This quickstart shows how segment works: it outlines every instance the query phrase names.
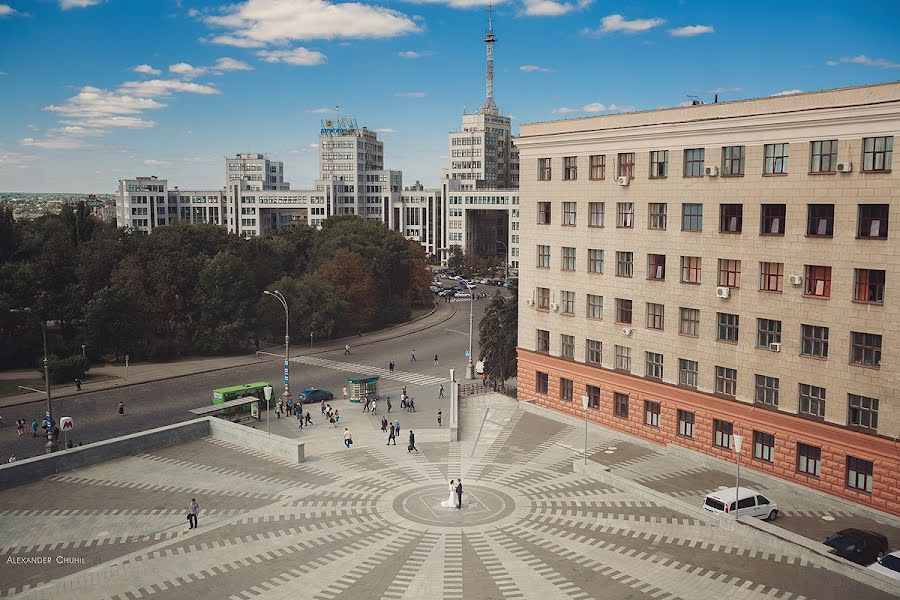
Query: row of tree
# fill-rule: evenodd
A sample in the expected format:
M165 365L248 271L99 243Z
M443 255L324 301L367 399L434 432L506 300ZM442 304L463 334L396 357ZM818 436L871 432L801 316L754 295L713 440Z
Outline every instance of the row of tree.
M413 307L432 302L428 288L431 278L423 248L378 223L351 215L328 218L320 230L307 227L281 230L265 237L246 239L228 233L220 226L176 224L154 229L149 235L104 225L92 218L83 204L31 221L14 221L10 207L0 207L0 364L7 366L32 366L35 357L42 355L40 328L36 320L9 310L27 307L48 325L50 352L62 356L81 353L85 343L88 355L159 359L195 354L211 355L244 350L256 340L279 340L284 334L284 312L278 301L261 292L278 289L286 298L290 309L290 333L294 340L306 340L311 332L317 340L365 331L408 319Z
M485 372L489 379L504 383L509 379L516 376L517 370L518 293L514 286L509 297L498 291L491 299L479 324L479 336L480 360L484 360Z

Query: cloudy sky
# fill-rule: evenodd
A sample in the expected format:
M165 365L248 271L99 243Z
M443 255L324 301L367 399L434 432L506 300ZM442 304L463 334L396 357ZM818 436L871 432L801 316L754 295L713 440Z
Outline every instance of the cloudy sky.
M446 160L447 132L458 126L462 110L474 111L484 100L484 35L488 0L389 0L371 3L324 0L239 0L226 3L186 0L0 0L0 191L113 192L117 178L155 174L183 188L223 186L223 156L240 152L261 152L286 162L286 177L295 188L309 187L316 173L316 145L320 119L336 114L351 115L386 141L386 167L403 170L405 183L436 184ZM778 3L665 0L615 3L602 0L507 0L495 3L496 60L495 97L502 111L517 123L676 105L695 97L725 100L900 80L900 1L878 0L861 4L799 0Z

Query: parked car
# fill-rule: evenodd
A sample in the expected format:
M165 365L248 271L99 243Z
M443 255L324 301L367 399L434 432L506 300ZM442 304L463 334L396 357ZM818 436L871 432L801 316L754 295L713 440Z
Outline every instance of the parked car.
M317 403L323 401L328 401L334 399L334 394L329 391L315 388L307 388L298 395L298 400L301 404L310 403Z
M878 560L868 568L891 578L900 580L900 551L895 551L884 556Z
M823 542L828 546L834 549L834 554L858 564L868 565L883 557L889 550L887 539L884 535L872 531L853 528L848 528L831 535Z
M719 514L734 515L736 509L738 516L750 516L770 521L778 516L778 505L751 488L740 487L739 496L736 488L732 487L715 491L706 496L703 507L707 511Z
M471 293L460 291L454 293L454 297L457 298L470 298L472 297Z
M440 297L444 297L453 295L455 292L455 290L451 288L449 289L445 289L441 290L436 294Z

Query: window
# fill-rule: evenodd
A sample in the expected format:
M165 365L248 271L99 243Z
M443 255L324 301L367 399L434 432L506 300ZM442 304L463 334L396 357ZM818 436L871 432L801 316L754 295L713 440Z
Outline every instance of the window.
M735 369L725 368L727 367L715 366L715 391L720 394L732 397L736 396L737 373Z
M882 304L884 300L885 270L859 269L855 269L855 286L854 301L876 304Z
M684 177L702 177L704 174L704 165L705 149L701 148L697 149L686 149L684 152Z
M575 226L576 224L577 202L563 202L563 213L562 226Z
M562 247L561 265L561 269L565 271L574 271L576 267L576 248L572 247Z
M538 309L549 310L550 298L550 292L549 288L538 287L536 290L536 304Z
M632 322L632 300L624 299L620 299L616 298L616 323L631 324Z
M696 389L698 385L699 367L698 362L686 359L679 358L679 384Z
M783 263L762 262L760 265L760 276L759 289L762 291L783 293L783 271L784 267Z
M825 388L815 386L801 383L799 386L799 413L823 419L825 415L825 410L826 392Z
M631 366L631 348L617 345L615 347L615 369L630 372Z
M650 352L646 352L646 377L661 380L663 379L664 358L662 354Z
M648 228L652 230L665 230L667 223L667 203L649 203L649 221Z
M538 158L538 181L551 181L551 158Z
M722 172L723 176L743 176L744 172L745 146L731 146L722 148L723 164Z
M888 234L888 225L889 205L885 204L860 204L859 209L858 228L857 237L867 239L886 239Z
M537 245L537 268L550 268L550 245Z
M774 435L758 431L754 431L753 434L754 447L753 454L754 458L768 462L773 462L774 448L775 439Z
M633 252L616 251L616 275L623 277L632 277L633 273Z
M786 218L786 205L782 204L762 204L761 215L760 233L764 235L784 235Z
M836 140L826 140L822 141L812 141L810 144L811 153L810 162L810 173L832 173L836 172L838 146Z
M647 303L647 326L649 329L660 330L664 330L664 305L656 303Z
M604 227L605 211L605 202L589 202L589 227Z
M628 202L619 202L617 205L617 227L622 228L633 228L634 220L634 203Z
M550 346L550 337L549 331L545 330L537 329L537 346L536 351L541 352L549 352Z
M730 422L722 421L718 419L714 419L713 423L714 427L714 434L713 441L714 445L726 449L731 449L731 440L733 433L733 424Z
M601 394L601 390L598 386L586 385L586 394L588 397L588 408L598 409L600 408Z
M663 178L667 176L668 156L668 151L650 151L650 178Z
M617 176L625 176L630 179L634 179L634 153L619 153L618 158L618 167Z
M645 424L652 427L660 427L660 411L661 407L659 402L645 401Z
M755 379L755 401L756 403L778 407L780 382L779 378L756 374Z
M742 230L742 220L743 204L720 204L720 232L725 233L740 233Z
M682 205L682 231L702 231L703 205L694 203L686 203Z
M552 210L550 202L538 202L537 221L538 224L544 224L548 225L551 224L551 210Z
M695 413L679 409L677 412L678 426L678 435L691 438L693 437L695 418Z
M829 328L820 326L802 324L802 330L801 355L823 358L827 358L828 354L828 346Z
M593 273L603 273L604 254L602 249L588 249L588 272Z
M549 378L547 373L541 372L536 372L536 392L544 394L548 393L548 386Z
M573 157L564 157L563 161L564 165L563 180L577 180L577 157L571 156Z
M889 171L891 167L893 136L884 137L864 138L863 143L863 171Z
M834 204L808 204L807 232L807 236L820 237L829 237L833 236L834 220Z
M603 296L591 294L587 294L587 311L586 311L588 318L601 319L603 315Z
M574 388L573 381L569 379L564 378L560 378L560 399L565 402L572 402L574 394Z
M871 493L872 489L873 473L873 463L871 462L848 455L846 464L847 468L847 477L848 487Z
M717 340L735 343L739 342L739 315L724 313L717 313Z
M778 320L757 318L757 347L769 349L771 344L781 344L782 321Z
M859 332L851 332L851 364L877 368L881 367L882 335Z
M614 416L627 419L628 417L628 412L629 398L627 394L616 392L614 395Z
M821 448L812 446L798 442L797 447L797 470L798 472L818 477L820 476L821 458Z
M647 278L651 280L664 281L665 279L666 255L658 254L648 254L648 271Z
M602 363L602 343L599 341L587 339L586 342L586 361L598 365Z
M723 287L740 288L740 282L741 260L719 259L719 272L718 285Z
M700 317L700 310L698 309L680 307L680 319L679 332L680 334L695 337L699 337Z
M592 180L601 180L605 179L605 155L590 155L590 173L589 178Z
M571 291L561 291L560 295L561 301L561 310L562 314L575 315L575 292Z
M763 174L786 174L788 171L788 158L789 144L766 144L764 148L764 165Z
M681 282L691 284L701 284L701 257L681 256Z
M805 265L804 290L804 295L822 298L830 298L831 276L831 267L827 266Z

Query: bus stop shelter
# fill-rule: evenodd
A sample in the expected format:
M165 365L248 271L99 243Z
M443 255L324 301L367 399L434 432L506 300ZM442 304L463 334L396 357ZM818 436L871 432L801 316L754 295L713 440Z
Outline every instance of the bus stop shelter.
M261 422L259 407L260 400L253 396L248 396L216 404L193 409L189 411L198 418L209 416L217 416L221 418L226 418L230 420L236 420L247 415L245 411L239 410L249 404L250 406L250 418L255 420ZM237 409L236 411L227 410L232 408Z

